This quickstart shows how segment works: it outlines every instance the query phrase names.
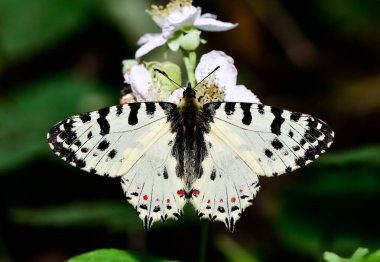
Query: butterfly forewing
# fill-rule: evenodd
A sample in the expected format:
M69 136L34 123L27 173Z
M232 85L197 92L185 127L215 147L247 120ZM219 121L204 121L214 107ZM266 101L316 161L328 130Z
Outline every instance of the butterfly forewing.
M48 142L53 151L64 160L77 167L89 172L112 177L121 176L120 169L125 169L126 161L128 166L133 165L146 150L158 139L163 135L160 131L166 128L165 124L169 115L171 110L176 110L176 105L168 103L131 103L133 104L115 106L94 111L75 116L62 121L52 128L48 134ZM170 131L167 127L166 132Z
M309 163L323 153L327 147L331 145L334 134L330 127L322 121L309 115L285 110L260 104L240 103L226 102L228 103L210 103L205 105L203 109L205 113L212 115L211 130L214 133L238 155L251 169L255 174L265 176L276 176L296 169Z

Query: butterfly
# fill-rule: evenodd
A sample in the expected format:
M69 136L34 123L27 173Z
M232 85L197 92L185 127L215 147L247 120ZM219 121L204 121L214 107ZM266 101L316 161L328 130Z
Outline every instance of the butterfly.
M74 116L60 122L51 129L47 136L48 143L53 151L65 161L78 168L94 174L110 177L120 177L123 190L128 201L136 210L146 229L150 228L154 222L171 218L178 219L183 215L183 207L189 200L195 208L198 217L223 222L229 230L233 231L236 223L246 208L251 205L260 187L258 176L273 177L303 167L321 155L332 143L334 132L325 122L306 114L289 111L261 104L230 102L214 102L202 104L197 101L195 90L189 85L183 92L183 98L178 105L167 102L146 102L118 105Z

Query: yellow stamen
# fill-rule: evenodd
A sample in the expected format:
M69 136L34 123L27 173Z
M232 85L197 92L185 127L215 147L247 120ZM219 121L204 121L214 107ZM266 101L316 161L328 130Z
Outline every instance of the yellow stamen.
M174 10L179 9L185 6L191 6L192 4L192 0L171 0L166 6L158 5L152 5L151 10L146 11L152 16L161 17L166 17Z

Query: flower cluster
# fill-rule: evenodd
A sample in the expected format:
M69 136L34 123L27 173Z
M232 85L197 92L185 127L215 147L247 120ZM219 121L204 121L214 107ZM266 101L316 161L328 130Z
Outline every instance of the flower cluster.
M123 72L126 83L130 85L132 93L124 95L121 99L121 103L125 103L137 101L166 101L178 104L181 100L183 91L180 87L182 77L180 67L172 62L140 62L142 57L154 49L164 45L170 50L175 52L180 51L183 57L189 83L193 86L197 84L197 100L202 103L221 101L231 101L260 103L259 99L248 89L243 85L237 85L237 72L232 58L221 51L212 51L201 56L199 63L197 64L196 50L200 44L206 42L201 36L201 31L211 31L216 32L229 30L235 28L237 24L219 21L214 14L201 14L201 8L193 6L191 0L173 0L165 6L153 6L149 13L157 25L161 28L162 32L157 34L144 34L138 41L139 48L136 52L134 60L123 60ZM219 65L219 69L205 79L208 74L214 70ZM168 77L162 75L156 69L166 73Z

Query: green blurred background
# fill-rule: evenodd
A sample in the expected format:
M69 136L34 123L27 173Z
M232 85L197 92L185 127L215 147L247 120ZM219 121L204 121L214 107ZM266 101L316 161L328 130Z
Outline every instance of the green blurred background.
M221 20L240 23L237 29L222 33L202 33L208 42L203 48L203 53L215 49L224 51L235 59L235 64L239 71L239 82L248 86L258 95L263 103L315 115L329 123L336 132L336 139L331 149L313 164L298 171L274 179L262 178L262 188L253 206L248 208L238 223L234 233L230 234L221 223L199 222L191 206L186 208L185 215L180 221L156 224L150 232L145 232L135 211L126 201L118 180L89 175L66 164L51 152L46 141L46 133L56 122L75 114L117 104L124 80L121 71L121 60L134 57L137 39L144 33L160 31L145 12L153 2L138 0L0 0L0 261L61 261L76 255L99 248L127 249L174 260L195 261L199 259L202 234L208 230L207 261L322 261L322 254L326 249L347 257L359 246L375 249L380 248L380 46L380 0L314 0L306 1L284 0L222 0L194 1L206 12L217 14ZM161 49L146 59L164 60Z

